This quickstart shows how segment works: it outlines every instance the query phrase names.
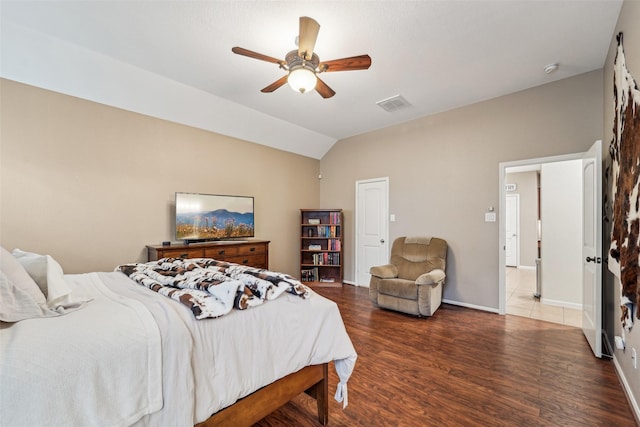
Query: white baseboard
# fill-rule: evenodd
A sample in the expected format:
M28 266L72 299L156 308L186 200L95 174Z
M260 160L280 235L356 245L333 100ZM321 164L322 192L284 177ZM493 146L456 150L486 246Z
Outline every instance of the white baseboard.
M636 421L640 426L640 407L637 400L634 396L632 391L621 367L618 362L614 352L612 359L613 361L616 372L631 408L631 410L634 415Z
M534 270L537 268L534 266L520 265L516 267L519 269L526 270Z
M363 287L370 287L367 285L359 285L356 283L352 281L343 280L342 282L343 284L347 284L352 285L358 287L362 286Z
M606 330L602 331L603 344L606 348L607 352L606 356L612 360L616 374L621 384L624 393L636 422L640 427L640 407L631 390L624 374L622 368L616 358L614 349L611 346Z
M448 304L455 305L478 310L490 312L494 313L499 314L499 310L496 308L482 306L455 301L444 299L443 298L442 302Z
M554 306L564 307L573 309L582 310L583 307L582 304L562 301L553 300L542 298L541 297L540 301L542 304Z

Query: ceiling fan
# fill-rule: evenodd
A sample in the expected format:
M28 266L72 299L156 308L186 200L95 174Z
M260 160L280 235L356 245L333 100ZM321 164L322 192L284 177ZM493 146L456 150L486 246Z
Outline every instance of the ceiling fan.
M331 98L336 92L319 78L318 74L325 72L360 70L368 69L371 64L371 58L367 55L363 55L321 62L317 54L313 52L320 26L314 19L302 16L299 21L298 49L287 53L284 61L239 47L233 47L232 51L237 54L277 64L289 73L262 89L262 93L270 93L287 83L295 90L304 93L314 89L324 98Z

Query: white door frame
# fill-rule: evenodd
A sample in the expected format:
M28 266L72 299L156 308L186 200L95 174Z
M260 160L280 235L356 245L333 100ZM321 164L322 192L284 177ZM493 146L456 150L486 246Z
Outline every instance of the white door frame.
M505 186L506 182L505 177L507 168L526 166L531 166L546 163L562 162L572 160L582 160L584 153L575 153L573 154L561 155L548 157L536 158L517 161L503 162L499 163L499 208L498 212L499 222L499 228L498 232L499 236L499 303L498 313L504 315L506 312L506 276L505 271L506 267L505 258L506 223L505 218L506 193Z
M384 236L383 238L386 243L385 247L387 248L386 258L388 261L389 255L389 228L388 224L389 212L389 177L379 177L381 178L376 178L361 180L357 180L355 183L355 209L354 222L355 246L354 273L353 284L358 286L359 261L360 242L359 231L360 224L358 219L359 215L360 196L359 185L373 182L384 181L386 184L386 193L384 196L384 210L383 214L387 225L384 230Z

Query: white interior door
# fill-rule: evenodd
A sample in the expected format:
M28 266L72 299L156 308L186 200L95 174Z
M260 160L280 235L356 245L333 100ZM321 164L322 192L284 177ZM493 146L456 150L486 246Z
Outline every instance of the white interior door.
M602 164L601 141L597 141L584 156L582 163L583 193L583 236L582 253L583 275L583 299L582 326L583 332L595 356L602 357L602 331L602 299L601 262L602 218L601 214L602 194Z
M369 271L372 266L387 264L388 260L388 178L377 179L360 181L356 182L356 285L369 286L370 276Z
M505 251L505 265L509 267L518 267L519 233L519 195L515 194L508 194L506 197L506 206L505 204L506 215L505 222L506 220Z

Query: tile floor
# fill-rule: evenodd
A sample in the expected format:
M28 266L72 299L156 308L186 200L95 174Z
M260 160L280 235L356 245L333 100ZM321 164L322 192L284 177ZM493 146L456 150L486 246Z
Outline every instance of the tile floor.
M539 300L533 297L536 290L536 273L534 269L526 269L506 267L506 313L526 317L577 327L581 327L581 310L563 307L541 304Z

